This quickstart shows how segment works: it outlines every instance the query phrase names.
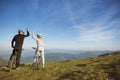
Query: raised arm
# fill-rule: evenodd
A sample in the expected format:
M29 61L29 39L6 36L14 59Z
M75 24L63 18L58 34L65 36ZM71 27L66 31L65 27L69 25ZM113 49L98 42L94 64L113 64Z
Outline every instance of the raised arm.
M36 37L34 36L34 32L32 32L32 38L36 40Z
M28 29L26 29L27 33L25 36L26 37L28 37L30 35Z

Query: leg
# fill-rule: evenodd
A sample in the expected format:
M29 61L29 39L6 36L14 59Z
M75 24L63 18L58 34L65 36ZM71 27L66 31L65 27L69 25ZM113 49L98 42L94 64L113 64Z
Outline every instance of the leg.
M21 54L22 50L17 50L17 54L16 61L16 67L18 68L20 65Z
M11 61L13 54L14 56L15 50L14 48L13 51L9 59L9 61Z
M32 66L35 66L35 64L37 60L37 55L38 49L36 49L34 56L33 63L32 61Z
M15 52L15 49L13 49L13 51L9 59L8 66L9 66L13 56Z
M33 61L34 64L36 62L37 58L38 49L36 49Z
M32 62L32 66L35 66L36 59L35 55L34 58Z
M42 56L42 66L44 69L45 65L45 60L44 55L44 51L40 52L42 53L41 56L42 54L41 58Z
M36 61L36 56L35 54L33 61L34 64Z

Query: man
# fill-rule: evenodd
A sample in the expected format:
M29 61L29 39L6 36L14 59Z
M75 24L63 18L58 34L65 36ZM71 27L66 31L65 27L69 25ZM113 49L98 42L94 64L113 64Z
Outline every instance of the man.
M24 38L29 36L29 32L28 29L26 29L27 33L25 36L24 33L22 30L19 30L17 35L14 36L11 43L11 47L13 48L13 52L9 60L11 61L12 56L15 54L15 50L17 52L16 63L16 69L19 69L21 56L23 43L24 42ZM9 65L9 64L8 63L8 65Z

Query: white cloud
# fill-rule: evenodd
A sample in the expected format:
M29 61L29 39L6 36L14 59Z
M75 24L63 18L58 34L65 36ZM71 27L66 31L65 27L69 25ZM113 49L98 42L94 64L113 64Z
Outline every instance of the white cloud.
M102 10L102 11L99 12L103 14L98 15L100 16L94 17L92 16L95 14L91 14L90 11L94 10L92 9L97 7L99 6L95 5L94 6L95 2L87 3L86 5L79 8L75 10L74 11L74 7L72 10L72 5L68 2L67 1L63 3L67 4L66 5L66 10L67 10L70 17L71 23L72 21L73 26L77 31L79 40L82 41L95 41L108 40L113 38L117 36L116 35L117 33L115 32L119 32L120 26L119 27L120 23L120 19L112 19L116 14L119 11L117 10L116 10L114 6L111 6L111 7L107 9L107 8ZM84 19L81 21L85 21L83 23L79 22L81 23L77 24L76 19ZM87 4L87 8L86 6ZM97 13L99 13L98 11ZM91 18L91 22L90 20Z
M90 26L90 24L87 24L87 26L76 26L79 27L75 29L78 29L79 39L81 41L100 41L101 40L110 39L114 37L114 34L115 30L113 29L114 30L111 29L106 31L105 29L107 29L105 27L97 26L93 25L95 26Z
M95 22L83 23L78 25L74 25L74 27L77 31L79 36L78 37L80 41L95 41L108 40L113 38L116 37L117 34L120 33L119 29L120 31L120 25L119 27L120 24L119 19L114 20L110 22L104 21L105 20L102 21L101 19L100 23L98 18L98 23L96 20ZM103 18L104 20L104 17ZM109 21L109 18L108 19Z

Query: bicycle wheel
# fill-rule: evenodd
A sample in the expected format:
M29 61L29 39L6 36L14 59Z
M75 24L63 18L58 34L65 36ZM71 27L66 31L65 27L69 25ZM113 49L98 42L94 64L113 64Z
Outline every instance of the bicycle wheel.
M10 62L9 69L9 73L11 71L14 66L15 64L16 66L16 56L14 56L16 55L12 56L12 58Z
M42 58L40 56L37 61L37 69L40 69L42 62Z

